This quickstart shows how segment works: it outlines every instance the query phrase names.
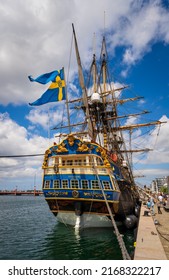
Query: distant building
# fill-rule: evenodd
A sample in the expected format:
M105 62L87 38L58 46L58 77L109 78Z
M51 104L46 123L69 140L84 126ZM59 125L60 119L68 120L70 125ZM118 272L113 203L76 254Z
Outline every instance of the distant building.
M156 178L156 179L152 181L151 186L151 188L150 186L152 192L156 192L156 193L160 191L160 189L162 186L166 186L168 189L168 194L169 192L169 176L166 176L162 178Z
M150 187L152 192L155 193L153 192L157 193L158 192L158 188L156 180L153 180Z
M167 183L168 193L169 195L169 176L167 176Z

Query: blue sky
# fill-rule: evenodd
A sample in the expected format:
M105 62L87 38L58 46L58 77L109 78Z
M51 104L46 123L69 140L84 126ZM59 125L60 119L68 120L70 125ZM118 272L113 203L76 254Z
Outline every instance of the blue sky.
M135 176L145 176L137 179L138 183L149 185L153 179L169 175L169 51L169 1L155 0L151 1L115 0L87 0L83 1L75 0L27 0L23 1L17 0L0 1L0 35L1 39L0 52L0 155L32 154L43 153L49 145L56 141L53 130L49 132L49 127L53 127L62 120L61 110L63 103L49 104L39 107L32 107L27 104L36 100L45 91L46 87L29 81L27 75L35 76L65 67L66 78L69 86L69 95L77 98L79 91L75 82L77 68L73 53L71 58L70 69L68 68L70 55L72 32L71 23L75 25L82 62L86 70L92 55L93 38L95 33L95 46L97 58L99 55L100 47L105 21L105 32L109 55L109 65L111 69L112 82L129 85L130 89L124 91L124 97L144 96L144 100L136 103L138 105L128 104L127 110L131 105L131 110L147 110L152 113L143 117L145 122L156 120L162 120L168 122L159 129L155 129L138 141L139 130L134 132L135 144L140 146L144 145L149 148L154 148L154 152L133 157ZM0 189L14 189L17 185L17 189L31 189L36 182L37 188L41 189L42 177L41 163L44 157L34 158L0 158ZM134 118L129 121L135 123Z

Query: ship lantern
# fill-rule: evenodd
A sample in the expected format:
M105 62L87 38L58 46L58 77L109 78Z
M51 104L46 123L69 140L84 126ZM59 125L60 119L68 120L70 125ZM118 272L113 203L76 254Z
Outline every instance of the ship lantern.
M93 93L92 93L91 97L91 101L93 104L96 103L100 103L100 94L96 92L95 92Z

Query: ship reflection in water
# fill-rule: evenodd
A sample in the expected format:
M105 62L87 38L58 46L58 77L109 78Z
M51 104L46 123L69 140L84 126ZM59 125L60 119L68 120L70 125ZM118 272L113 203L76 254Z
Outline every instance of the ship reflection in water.
M54 260L99 260L110 259L115 260L122 259L121 253L117 239L112 228L100 228L86 229L76 232L72 226L67 226L58 222L54 215L50 212L43 196L33 197L35 196L0 196L0 211L2 214L0 217L0 259L3 260L7 259L16 260L37 260L41 259ZM133 245L134 237L133 230L127 230L121 227L120 232L125 236L123 237L129 253L133 251Z
M68 226L68 227L60 223L58 223L55 227L52 233L47 236L46 250L46 254L45 258L48 259L86 260L104 260L108 259L121 260L122 256L116 236L112 229L108 228L94 228L86 229L79 231L75 231L73 227ZM121 232L122 234L129 252L132 253L133 249L134 235L132 230L128 230L121 228Z

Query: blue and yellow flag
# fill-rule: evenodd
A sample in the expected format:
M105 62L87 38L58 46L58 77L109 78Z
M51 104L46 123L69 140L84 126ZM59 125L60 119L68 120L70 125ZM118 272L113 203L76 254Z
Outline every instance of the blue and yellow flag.
M33 82L34 81L35 81L42 84L46 84L51 81L52 82L47 91L43 93L43 94L39 99L32 103L29 103L29 105L34 106L39 106L50 102L54 102L61 101L66 99L65 92L65 87L64 72L63 68L60 70L56 70L52 72L41 75L35 79L34 79L30 76L28 76L29 80Z

